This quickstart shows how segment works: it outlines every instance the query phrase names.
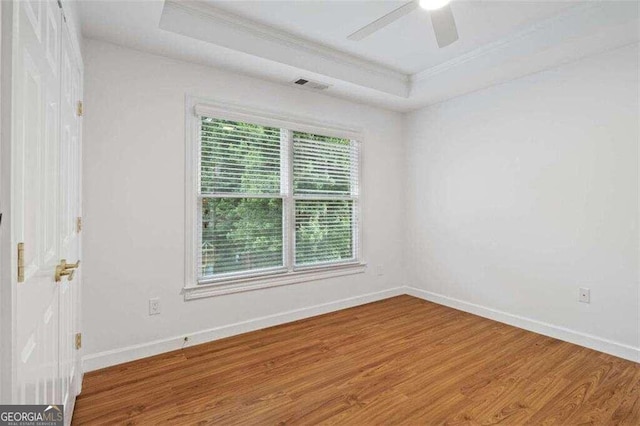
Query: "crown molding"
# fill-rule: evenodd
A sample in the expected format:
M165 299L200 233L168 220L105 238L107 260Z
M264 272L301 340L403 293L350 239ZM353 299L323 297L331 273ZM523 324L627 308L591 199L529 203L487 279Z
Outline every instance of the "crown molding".
M503 38L487 44L457 57L434 66L418 72L410 76L410 83L412 86L416 83L430 78L454 68L488 55L500 52L513 47L525 39L537 34L544 32L549 32L554 28L580 16L588 13L596 9L602 9L602 5L597 2L590 2L588 3L574 6L560 14L545 20L536 23L520 31Z
M385 66L327 46L292 34L221 9L210 4L189 0L182 1L172 0L166 0L165 7L176 7L201 17L205 14L210 20L221 22L236 29L260 38L297 50L305 52L341 65L348 64L370 73L399 81L406 85L410 80L410 75Z

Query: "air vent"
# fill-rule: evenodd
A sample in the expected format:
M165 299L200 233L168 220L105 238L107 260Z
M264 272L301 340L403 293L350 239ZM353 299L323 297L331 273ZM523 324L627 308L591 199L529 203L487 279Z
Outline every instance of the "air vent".
M321 90L325 90L330 87L328 84L318 82L302 78L300 78L292 82L296 85L301 86L302 86L309 89L321 91Z

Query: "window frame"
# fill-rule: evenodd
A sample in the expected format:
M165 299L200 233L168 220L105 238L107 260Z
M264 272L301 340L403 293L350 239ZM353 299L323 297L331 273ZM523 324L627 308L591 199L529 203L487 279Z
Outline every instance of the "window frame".
M185 120L186 138L185 166L186 171L185 224L185 281L183 289L184 299L188 300L259 289L361 273L366 270L363 249L363 209L362 160L363 142L362 131L339 124L326 122L281 112L261 110L187 95ZM289 143L286 148L286 164L281 164L287 171L280 176L286 175L288 182L281 182L281 194L269 194L267 198L281 198L283 202L283 266L240 272L229 273L199 281L198 245L202 238L198 230L201 197L198 185L198 175L200 167L200 121L203 116L285 129ZM327 262L308 265L295 266L295 200L300 199L317 199L317 196L297 195L293 194L293 146L292 135L295 131L349 139L358 143L358 194L352 197L357 223L353 228L354 258L343 262Z

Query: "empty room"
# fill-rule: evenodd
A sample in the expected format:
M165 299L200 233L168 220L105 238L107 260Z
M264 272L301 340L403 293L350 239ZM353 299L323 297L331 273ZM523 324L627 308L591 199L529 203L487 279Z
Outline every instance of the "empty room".
M640 1L629 0L0 0L0 425L424 425L640 425Z

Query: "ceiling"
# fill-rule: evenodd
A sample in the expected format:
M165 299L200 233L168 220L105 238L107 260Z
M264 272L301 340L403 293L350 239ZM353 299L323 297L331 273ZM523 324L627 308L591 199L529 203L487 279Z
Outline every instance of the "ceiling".
M568 2L500 1L454 1L451 6L459 31L460 40L443 50L437 47L428 12L419 8L385 28L358 42L346 39L348 35L407 2L405 1L210 1L211 5L261 23L281 29L290 33L378 63L406 74L412 74L438 64L503 37L525 26L550 17L575 4Z
M331 85L324 93L402 111L410 110L589 55L639 41L638 1L475 1L453 0L451 7L457 24L460 40L445 48L437 49L428 12L418 9L359 42L347 40L347 35L405 3L401 1L187 1L183 0L119 1L96 0L79 2L82 29L85 37L101 39L130 47L194 62L226 68L287 85L301 76Z

